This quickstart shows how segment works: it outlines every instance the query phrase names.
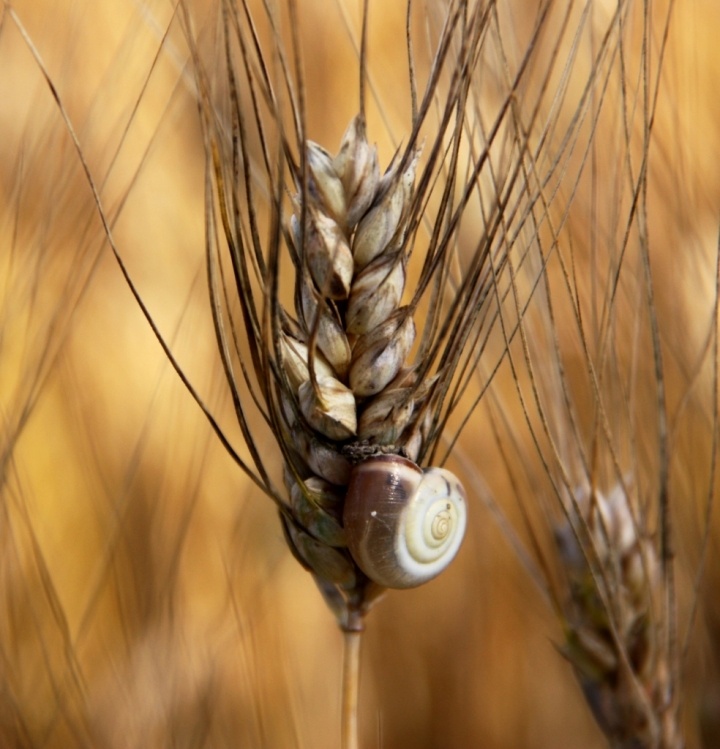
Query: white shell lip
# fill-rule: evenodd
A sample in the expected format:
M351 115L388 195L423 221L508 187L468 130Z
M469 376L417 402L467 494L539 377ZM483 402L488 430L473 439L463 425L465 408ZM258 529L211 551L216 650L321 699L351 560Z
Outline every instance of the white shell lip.
M345 505L344 522L350 550L359 567L374 581L386 587L399 589L416 587L438 576L455 557L463 541L467 523L467 505L465 492L458 478L448 470L440 468L421 469L409 459L393 455L383 455L370 458L354 467Z
M395 548L399 566L404 572L411 587L425 583L439 575L455 558L463 541L467 525L467 504L464 490L458 479L449 470L438 468L431 468L424 471L421 490L424 496L418 506L416 516L405 526L405 534L398 529ZM444 533L438 532L438 521L444 524L446 520L449 524Z

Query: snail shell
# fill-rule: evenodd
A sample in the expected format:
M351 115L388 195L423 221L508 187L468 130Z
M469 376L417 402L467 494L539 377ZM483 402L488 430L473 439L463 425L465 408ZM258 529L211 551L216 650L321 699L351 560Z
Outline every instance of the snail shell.
M343 521L350 551L359 568L372 580L387 588L409 588L417 586L437 576L454 558L462 542L466 526L466 494L459 480L452 472L439 468L421 469L412 461L396 455L378 455L365 460L353 467L345 503Z

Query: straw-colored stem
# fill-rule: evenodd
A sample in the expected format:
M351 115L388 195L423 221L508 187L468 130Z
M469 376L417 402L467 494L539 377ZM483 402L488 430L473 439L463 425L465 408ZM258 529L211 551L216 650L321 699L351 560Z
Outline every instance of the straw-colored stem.
M344 642L342 685L341 747L341 749L359 749L358 730L358 709L360 650L362 630L343 630Z

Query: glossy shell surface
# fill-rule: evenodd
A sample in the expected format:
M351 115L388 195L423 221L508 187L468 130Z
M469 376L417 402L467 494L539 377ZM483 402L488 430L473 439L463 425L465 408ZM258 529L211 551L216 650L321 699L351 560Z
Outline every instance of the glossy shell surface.
M421 469L411 461L396 455L380 455L365 460L353 468L345 505L343 521L350 550L359 567L374 581L388 588L411 588L422 584L438 575L455 557L463 539L467 521L466 494L458 478L446 469L436 468Z

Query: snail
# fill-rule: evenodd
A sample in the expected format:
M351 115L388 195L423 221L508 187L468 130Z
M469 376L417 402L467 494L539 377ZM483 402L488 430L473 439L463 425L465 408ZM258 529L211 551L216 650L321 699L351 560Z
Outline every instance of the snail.
M343 521L350 552L360 569L373 581L387 588L411 588L422 584L438 575L454 558L462 542L466 525L466 495L459 479L446 469L430 468L423 470L410 460L397 455L377 455L366 459L353 467L344 506Z

